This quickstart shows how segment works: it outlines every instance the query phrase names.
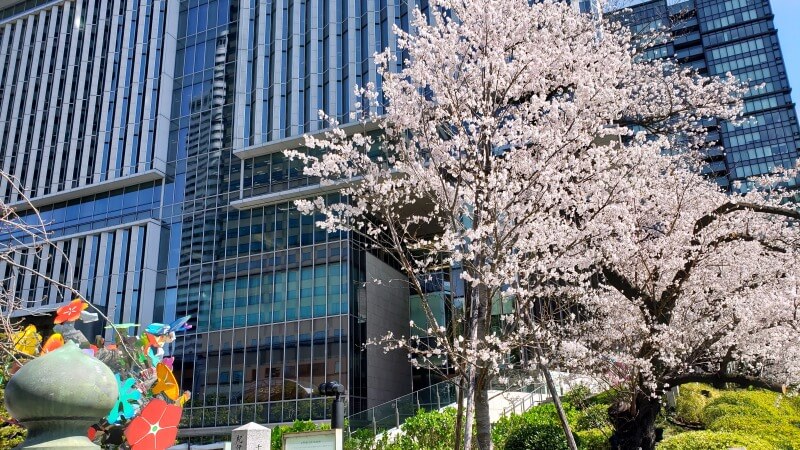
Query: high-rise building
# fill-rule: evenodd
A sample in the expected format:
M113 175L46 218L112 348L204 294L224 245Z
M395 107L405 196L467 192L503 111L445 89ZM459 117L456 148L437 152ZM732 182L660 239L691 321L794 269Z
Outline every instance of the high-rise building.
M776 167L793 168L800 150L800 130L777 35L773 22L773 14L769 0L652 0L648 1L628 1L629 9L615 13L638 34L662 29L668 38L666 42L649 48L641 55L646 58L671 57L686 65L697 69L701 75L724 76L729 73L751 86L744 99L744 114L747 120L738 126L728 122L710 123L709 140L717 142L723 146L708 151L708 163L703 171L715 177L721 186L736 190L735 182L753 176L771 173ZM590 11L595 3L591 0L582 0L580 6L583 11Z
M166 322L190 313L195 327L175 342L175 373L195 397L186 408L184 434L216 435L244 422L278 423L328 417L324 400L314 397L311 389L325 381L344 383L349 413L357 412L436 381L431 375L412 371L404 355L362 345L386 331L407 334L409 318L419 317L418 303L409 293L401 273L381 256L365 251L357 237L315 229L315 217L301 216L292 201L321 194L336 200L338 193L303 175L299 164L286 161L281 150L299 147L301 134L317 132L327 126L316 115L322 109L346 124L355 105L354 86L378 81L372 53L396 45L391 27L408 28L412 7L427 9L427 0L269 0L0 0L0 163L4 171L15 176L48 225L57 249L40 258L18 253L18 262L76 287L115 322ZM656 0L635 7L632 17L640 30L665 25L675 38L650 56L673 56L710 74L730 72L767 84L750 92L746 108L753 122L736 127L717 124L728 153L710 154L710 168L724 184L796 160L800 136L767 0ZM0 262L0 274L31 310L50 311L69 299L66 293L31 276L11 277L12 268ZM446 320L445 298L460 295L445 272L425 287L443 298L435 313ZM9 185L0 183L0 194L26 218L33 213ZM82 325L87 335L109 333L96 324Z
M0 8L0 153L4 172L15 177L23 192L16 192L8 182L0 183L0 195L25 218L32 214L21 195L25 194L40 211L58 249L45 249L45 259L17 253L20 262L79 289L115 321L152 321L159 269L159 242L163 233L161 206L168 169L168 144L175 50L177 9L165 0L143 1L0 1ZM8 279L13 267L3 262L0 271L26 300L26 308L51 309L67 299L64 292L32 276Z
M325 399L312 398L313 387L330 380L345 384L351 413L395 398L412 390L412 371L402 353L385 355L379 347L362 348L368 339L391 329L403 334L408 328L408 290L399 271L362 248L348 233L325 233L295 209L292 200L318 194L338 197L336 191L326 192L283 157L281 150L298 146L298 136L325 128L316 111L325 109L345 123L355 102L354 87L377 79L372 54L394 44L391 26L408 27L411 6L405 1L358 2L350 0L242 2L234 0L0 0L0 158L2 169L16 177L43 216L59 251L44 259L18 253L19 262L76 287L115 322L166 322L191 313L194 328L175 343L175 371L183 386L195 395L184 414L187 433L218 433L245 422L279 423L329 417ZM6 277L31 309L48 312L69 299L67 293L32 277ZM0 192L25 218L32 214L10 185L1 185ZM81 325L88 335L110 333L99 324ZM364 283L377 277L387 281L381 285ZM1 272L10 275L13 269L3 264Z

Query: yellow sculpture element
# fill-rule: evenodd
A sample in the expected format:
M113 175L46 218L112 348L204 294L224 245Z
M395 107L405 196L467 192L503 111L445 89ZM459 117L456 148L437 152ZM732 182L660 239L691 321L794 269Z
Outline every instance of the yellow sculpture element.
M178 384L171 370L164 363L158 363L156 367L157 379L156 383L152 389L153 394L158 394L163 392L168 398L174 401L178 399L181 394Z
M35 356L38 352L38 348L42 341L41 335L37 332L37 328L33 324L29 325L23 330L14 334L13 343L14 341L14 347L16 351L30 356Z

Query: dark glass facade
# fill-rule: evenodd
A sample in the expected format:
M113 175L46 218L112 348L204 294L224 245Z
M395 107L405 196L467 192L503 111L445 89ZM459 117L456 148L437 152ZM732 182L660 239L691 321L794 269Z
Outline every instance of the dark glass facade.
M301 163L287 161L281 150L297 147L297 137L326 127L315 115L322 108L346 123L355 101L353 87L377 80L372 53L395 43L389 41L391 24L407 24L409 11L406 2L288 1L183 0L178 3L175 70L166 179L161 220L164 224L154 316L167 320L191 313L197 326L176 343L176 375L195 396L184 412L188 433L207 434L246 422L281 423L302 419L322 420L329 417L328 401L313 394L314 388L325 381L338 381L346 386L349 414L406 393L411 389L411 370L406 361L362 350L369 333L367 323L381 323L368 317L367 306L393 294L364 286L368 271L377 268L396 279L400 274L364 251L357 241L344 232L328 233L313 226L317 217L303 216L294 208L293 200L319 194L338 202L339 194L321 190L317 180L303 175ZM380 367L382 361L401 375L392 387L378 386L372 367ZM394 316L394 326L408 325L408 303L400 300L401 313Z
M709 150L705 171L716 178L719 184L727 188L735 189L734 182L753 176L770 173L777 167L794 167L800 147L800 130L782 57L769 0L655 0L636 4L629 10L616 14L636 32L661 29L668 30L670 41L645 51L644 56L649 58L672 57L705 75L720 76L730 73L752 87L745 95L744 113L747 120L742 124L736 125L726 122L711 124L709 138L725 147ZM590 4L581 2L581 8L586 11Z

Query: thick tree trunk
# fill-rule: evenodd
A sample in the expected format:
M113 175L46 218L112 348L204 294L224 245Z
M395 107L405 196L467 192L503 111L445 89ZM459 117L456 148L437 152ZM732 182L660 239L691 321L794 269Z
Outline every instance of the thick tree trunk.
M612 450L654 450L656 442L655 422L661 407L659 399L651 397L639 391L633 405L627 404L616 404L609 408L609 414L614 430L610 442Z
M480 450L491 450L492 446L491 433L491 426L489 410L489 402L488 391L489 383L487 369L480 369L478 379L479 383L474 394L475 394L476 438L476 448Z

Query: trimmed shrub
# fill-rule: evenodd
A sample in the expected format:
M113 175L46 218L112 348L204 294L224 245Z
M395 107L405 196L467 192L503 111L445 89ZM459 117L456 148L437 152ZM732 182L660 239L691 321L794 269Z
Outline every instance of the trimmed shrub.
M676 398L675 416L680 422L694 424L698 424L702 422L703 418L703 411L707 403L707 398L696 392L682 393Z
M800 449L800 428L796 425L800 420L800 413L795 402L771 392L760 390L738 390L723 393L708 404L703 412L703 422L708 430L723 432L731 432L755 437L772 444L773 448L784 449Z
M398 437L395 443L398 449L407 450L425 449L436 450L446 450L454 448L455 438L456 408L447 408L442 411L420 411L414 416L406 420L401 427L403 434Z
M514 434L523 433L515 438L517 443L526 441L524 436L542 434L550 436L550 429L556 429L564 445L567 445L554 404L548 403L533 407L521 415L515 415L503 417L493 426L492 433L493 441L497 449L507 449L512 450L518 447L510 447L508 441ZM579 414L569 403L562 403L569 423L574 428L576 424ZM528 447L519 447L522 450Z
M682 395L685 393L698 393L710 399L713 399L719 397L721 393L721 391L715 388L710 385L702 383L693 382L680 385L680 394Z
M537 423L545 423L560 424L555 405L551 403L546 403L530 409L522 415L527 421ZM564 402L562 404L569 423L574 425L578 417L579 413L571 404Z
M576 439L579 443L579 450L610 450L609 438L613 431L609 426L609 428L601 429L596 428L575 432Z
M589 401L594 404L606 404L610 405L614 403L620 395L620 392L616 389L613 388L599 393L589 398Z
M611 425L608 413L609 404L595 404L585 408L577 414L577 418L575 422L575 430L581 431L585 431L593 429L605 428Z
M564 402L568 403L580 410L584 409L591 403L589 399L591 395L591 391L589 387L583 384L578 384L572 387L568 393L564 394L563 398Z
M702 412L702 421L707 427L717 421L726 417L736 416L737 417L745 417L751 420L764 421L771 421L775 416L768 411L755 405L748 405L724 403L712 403L705 408Z
M0 450L10 450L15 448L25 440L27 430L17 425L7 423L0 426Z
M748 450L773 450L775 447L769 443L757 437L731 432L696 431L692 431L669 437L660 443L657 448L659 450L727 450L732 447L744 447Z
M368 429L360 429L345 437L343 445L345 450L372 450L376 445L376 437L370 428Z
M602 392L589 398L589 401L593 403L604 403L607 405L613 405L616 400L621 396L620 392L616 389L612 388Z
M676 399L675 414L677 420L684 423L695 424L701 424L703 421L703 411L710 400L720 395L717 390L707 385L698 383L689 383L684 385L680 386L680 393Z
M759 420L743 415L732 415L719 418L709 425L708 429L713 431L728 432L733 432L749 436L756 436L761 439L772 444L776 449L796 450L800 449L800 428L781 421L765 421Z
M554 405L549 403L537 406L520 415L508 416L500 419L493 428L492 433L493 441L497 449L510 450L559 450L568 448L565 436ZM588 405L584 411L578 411L567 402L563 405L575 439L581 450L609 450L608 437L612 433L608 426L607 405ZM591 424L601 424L602 430ZM583 429L578 423L582 423Z
M402 433L390 437L388 434L384 433L377 437L368 429L358 430L345 439L344 450L449 450L454 448L455 438L455 424L457 411L453 408L447 408L441 411L429 411L419 410L416 415L407 419L401 426Z
M783 397L771 392L760 390L738 390L723 393L708 404L703 414L703 421L707 426L722 417L733 415L747 416L759 420L783 420L790 416L798 416L800 413L792 402Z
M558 425L550 423L525 423L520 427L513 430L509 435L505 443L504 450L568 450L566 439L562 428Z
M496 448L501 450L505 448L505 443L508 437L513 431L526 423L524 415L513 415L501 417L498 422L495 423L492 428L492 440Z
M6 421L11 418L4 406L4 386L0 386L0 450L10 450L22 443L27 435L27 430L24 428ZM0 339L2 339L1 334Z
M326 429L330 429L330 425L318 425L311 421L305 421L297 420L290 426L278 426L272 429L271 440L271 450L282 450L282 437L284 434L291 433L322 430Z
M658 450L727 450L732 447L744 447L748 450L772 450L775 448L769 443L757 437L744 435L739 433L706 431L692 431L668 437L661 442L658 446Z

